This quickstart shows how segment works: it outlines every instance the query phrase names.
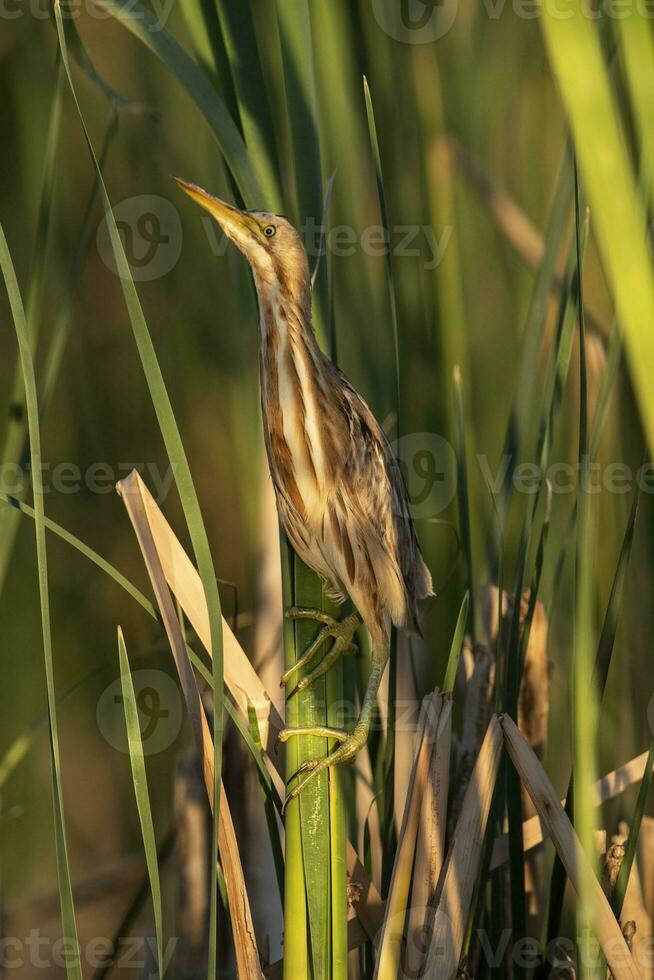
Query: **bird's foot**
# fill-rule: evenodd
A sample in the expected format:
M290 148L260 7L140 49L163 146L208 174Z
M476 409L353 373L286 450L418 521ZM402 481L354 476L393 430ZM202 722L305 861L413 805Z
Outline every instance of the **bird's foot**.
M279 738L284 741L295 735L316 735L341 740L340 746L324 757L314 760L308 760L299 767L293 778L308 774L287 794L283 809L285 810L291 800L298 796L307 785L324 771L338 763L351 762L365 745L368 738L369 724L360 719L352 732L318 726L303 728L291 728L285 729L280 733Z
M334 664L340 656L356 652L356 647L352 641L355 631L361 623L361 618L356 612L349 615L342 620L338 620L322 610L299 607L291 607L284 612L287 619L311 619L324 624L316 637L299 660L281 676L281 686L285 686L296 671L306 666L315 656L324 642L331 638L334 642L318 666L298 682L297 691L303 690L317 678L326 673Z

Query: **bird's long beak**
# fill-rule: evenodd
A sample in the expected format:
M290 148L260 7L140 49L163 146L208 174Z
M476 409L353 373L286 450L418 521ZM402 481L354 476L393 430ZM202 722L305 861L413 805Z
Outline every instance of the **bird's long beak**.
M244 236L249 237L253 235L260 239L261 234L258 224L249 214L212 195L197 185L175 176L173 178L186 194L216 219L228 236L239 245L245 244Z

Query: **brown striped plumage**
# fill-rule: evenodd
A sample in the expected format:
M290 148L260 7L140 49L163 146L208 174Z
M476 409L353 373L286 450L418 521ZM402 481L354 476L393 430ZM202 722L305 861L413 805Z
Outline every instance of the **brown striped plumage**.
M418 632L418 599L432 594L432 582L417 542L401 472L384 433L363 399L318 347L311 321L311 286L306 252L298 234L285 218L261 212L241 212L192 185L179 181L184 190L217 218L226 233L247 257L253 272L260 308L260 365L262 413L266 449L281 522L296 553L327 582L335 600L349 596L371 634L377 659L368 693L374 699L387 657L390 625ZM371 702L368 695L358 727L357 744L343 736L343 745L328 758L334 761L351 757L366 733Z

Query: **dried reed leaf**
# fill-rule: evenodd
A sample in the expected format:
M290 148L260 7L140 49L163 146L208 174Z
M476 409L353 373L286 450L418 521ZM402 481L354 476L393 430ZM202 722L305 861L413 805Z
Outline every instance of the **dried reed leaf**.
M445 704L451 704L451 698L435 691L423 700L417 741L418 749L414 762L408 787L405 806L392 873L374 976L375 980L394 980L398 975L415 851L422 807L424 803L430 778L431 762L438 733L441 714Z
M462 949L469 909L477 876L484 838L501 755L502 735L497 716L492 716L473 771L441 874L437 892L433 927L423 976L429 980L452 980L456 976Z
M628 787L641 780L649 752L644 752L617 769L598 780L594 787L594 799L597 806L611 799L625 791ZM538 814L523 823L523 837L526 851L538 846L548 835L548 829L544 827ZM508 860L508 834L503 834L495 840L489 870L493 870Z
M177 667L191 725L202 760L203 775L210 805L214 806L214 751L213 738L203 708L170 590L167 583L160 554L153 533L143 492L145 486L134 470L118 487L136 534L144 559ZM251 980L263 976L259 959L251 913L236 836L226 794L221 783L218 841L219 852L227 891L239 980ZM168 548L165 553L169 556L172 549Z
M609 966L616 980L641 980L641 975L599 882L587 857L543 767L511 718L504 714L500 720L508 753L541 818L547 827L568 876L577 893L581 892L582 878L592 893L594 920L598 939Z
M166 581L209 655L211 651L210 635L206 603L199 575L140 476L135 471L118 486L123 493L128 480L142 501L151 537ZM277 753L275 744L277 732L284 726L276 707L230 628L223 618L224 680L245 721L248 721L248 704L254 705L264 748L273 771L283 780L282 755ZM369 938L373 939L378 934L383 922L384 903L353 848L348 841L347 860L349 881L356 888L358 896L356 910Z

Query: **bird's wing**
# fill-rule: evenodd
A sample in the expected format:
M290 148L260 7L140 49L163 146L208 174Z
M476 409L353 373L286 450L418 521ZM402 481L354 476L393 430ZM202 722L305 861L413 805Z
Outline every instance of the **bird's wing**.
M328 506L329 542L340 559L341 579L368 623L368 618L361 606L363 593L368 597L378 619L389 616L396 625L417 630L417 598L431 594L431 578L420 552L409 508L408 496L400 468L386 437L367 405L345 378L339 374L342 408L349 430L349 446L343 456L340 477L330 497Z

